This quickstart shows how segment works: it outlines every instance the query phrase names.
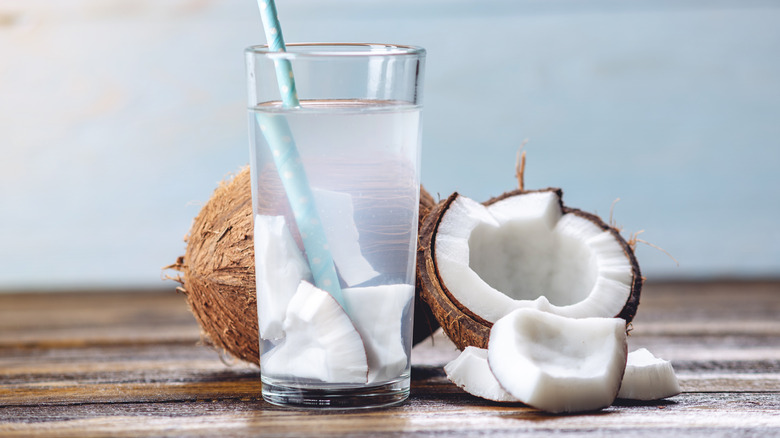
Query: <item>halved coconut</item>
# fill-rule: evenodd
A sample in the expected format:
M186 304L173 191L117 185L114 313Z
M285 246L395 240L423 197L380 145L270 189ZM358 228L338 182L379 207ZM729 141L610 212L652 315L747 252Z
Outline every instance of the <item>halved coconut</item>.
M361 384L366 383L368 374L367 356L361 337L349 317L331 295L303 280L288 305L283 327L285 334L284 340L261 357L261 370L264 375L271 377L282 377L331 383L350 383Z
M496 379L507 392L526 404L551 413L567 413L597 410L611 405L617 395L626 365L627 351L625 321L619 318L569 318L533 309L518 309L497 321L491 329L488 351L488 363Z
M444 366L444 370L449 380L470 394L493 401L502 402L519 402L520 400L508 393L497 381L488 364L488 351L477 347L467 346L458 357Z
M656 357L644 347L628 354L626 368L618 398L649 401L673 396L679 394L681 390L673 368L670 362Z
M486 348L490 329L493 323L515 309L534 308L559 315L577 318L594 317L619 317L630 322L636 313L642 281L638 264L631 248L618 232L594 215L563 206L560 189L547 189L538 191L515 191L481 204L455 193L430 214L422 227L418 252L418 273L422 287L421 296L428 303L442 328L461 350L469 345Z

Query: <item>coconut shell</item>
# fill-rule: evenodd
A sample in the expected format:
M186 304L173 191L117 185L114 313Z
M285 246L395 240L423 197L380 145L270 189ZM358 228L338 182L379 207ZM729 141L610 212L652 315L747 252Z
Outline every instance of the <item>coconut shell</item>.
M427 303L436 319L446 334L461 351L467 346L487 348L492 323L476 315L454 298L440 277L436 263L436 253L435 240L438 228L444 215L458 196L457 191L446 200L438 204L425 220L420 231L417 259L418 285L418 295ZM563 214L572 213L589 220L604 230L610 232L621 245L632 267L633 274L631 291L626 303L617 317L623 318L627 323L631 322L636 313L643 281L637 260L631 247L615 228L609 226L597 216L561 204ZM488 206L503 199L534 191L515 190L489 200L482 204ZM553 188L543 190L558 193L558 198L562 199L562 190Z
M259 344L254 260L252 199L249 168L244 168L231 179L221 183L196 217L186 239L186 252L169 268L182 272L176 279L182 284L178 289L186 295L189 308L200 325L202 336L206 342L244 361L259 364ZM413 342L417 343L426 338L438 327L436 320L417 295L415 301L414 330ZM425 189L420 187L419 219L421 223L435 205L435 201Z

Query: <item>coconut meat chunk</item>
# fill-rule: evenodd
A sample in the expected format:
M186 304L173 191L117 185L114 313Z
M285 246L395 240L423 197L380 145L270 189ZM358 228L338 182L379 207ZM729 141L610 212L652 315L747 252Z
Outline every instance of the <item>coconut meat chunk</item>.
M312 281L311 272L303 255L296 245L283 216L255 215L254 222L255 272L256 282L258 322L260 338L270 340L281 339L284 335L282 327L288 304L302 280Z
M650 401L669 397L679 394L681 390L673 368L670 362L656 357L645 348L641 348L628 354L627 364L621 387L617 398Z
M359 232L354 217L354 209L352 196L348 193L313 188L316 209L323 226L328 243L329 249L339 274L347 285L352 286L366 282L379 275L362 254L359 242Z
M261 357L261 372L271 378L278 377L292 378L308 381L332 383L366 384L368 373L367 355L361 337L349 317L331 295L303 280L289 302L283 326L285 337L283 341Z
M572 317L610 317L618 315L625 305L631 292L633 273L631 263L620 243L609 230L604 230L586 217L575 212L564 213L558 192L553 191L523 193L507 197L486 207L459 195L442 217L435 238L435 257L440 278L452 297L463 307L488 322L494 322L514 309L529 307Z
M488 350L471 346L467 346L458 357L444 366L444 370L449 380L470 394L493 401L502 402L519 402L519 400L503 389L493 374L488 364Z
M496 379L506 391L524 403L545 411L555 413L592 411L611 405L617 395L625 367L627 353L625 321L619 318L569 318L533 309L518 309L496 322L491 329L488 347L488 363Z
M384 381L390 379L397 378L408 365L407 347L402 336L402 330L409 330L411 327L404 327L404 317L411 314L411 304L414 293L414 286L405 284L396 284L367 287L344 288L342 292L351 314L352 320L364 343L368 362L368 383ZM407 323L412 323L409 315Z

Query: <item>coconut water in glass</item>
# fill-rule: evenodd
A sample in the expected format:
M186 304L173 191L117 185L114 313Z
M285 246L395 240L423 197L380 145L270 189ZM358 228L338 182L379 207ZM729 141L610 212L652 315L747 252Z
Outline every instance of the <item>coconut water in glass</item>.
M286 53L271 52L263 46L246 49L249 89L250 158L254 220L254 238L263 397L271 403L284 406L332 408L384 407L402 402L409 394L419 192L421 101L424 49L413 47L367 44L317 44L313 45L289 45ZM297 107L284 106L276 77L278 64L282 59L292 67L300 100ZM338 284L335 292L317 282L317 273L324 260L331 258ZM312 251L306 244L309 220L321 225L324 253ZM280 148L290 145L296 149L291 159L304 177L288 170L287 155L280 156ZM289 178L307 184L302 192L291 189ZM309 214L302 213L302 207L310 207Z

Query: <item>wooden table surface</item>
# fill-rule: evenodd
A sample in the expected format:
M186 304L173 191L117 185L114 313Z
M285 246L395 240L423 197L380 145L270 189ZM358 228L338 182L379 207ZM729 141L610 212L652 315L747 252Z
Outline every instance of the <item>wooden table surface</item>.
M306 411L275 408L260 399L259 369L223 356L200 342L199 328L186 307L185 297L172 291L158 291L0 294L0 436L300 436L398 436L402 435L449 436L589 435L596 436L780 436L780 281L646 284L630 338L629 350L643 347L673 362L684 393L664 401L645 403L620 402L600 412L580 415L548 415L522 405L502 405L474 398L447 381L441 367L457 353L441 335L414 348L412 393L410 399L398 407L380 410L344 411Z

